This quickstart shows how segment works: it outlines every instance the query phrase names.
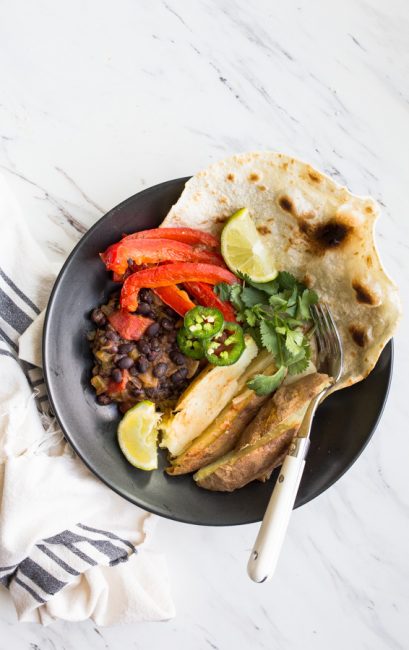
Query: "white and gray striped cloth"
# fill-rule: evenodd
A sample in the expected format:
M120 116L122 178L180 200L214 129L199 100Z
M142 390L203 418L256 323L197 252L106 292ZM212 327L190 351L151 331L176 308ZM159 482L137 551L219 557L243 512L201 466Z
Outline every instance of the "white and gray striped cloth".
M58 269L49 264L37 244L29 235L4 179L0 177L0 564L0 583L8 589L14 601L19 619L47 624L57 618L76 621L91 617L97 624L106 625L123 622L165 620L175 615L164 557L147 548L138 553L141 544L146 545L156 518L119 497L91 474L69 447L50 412L41 369L41 334L44 309Z

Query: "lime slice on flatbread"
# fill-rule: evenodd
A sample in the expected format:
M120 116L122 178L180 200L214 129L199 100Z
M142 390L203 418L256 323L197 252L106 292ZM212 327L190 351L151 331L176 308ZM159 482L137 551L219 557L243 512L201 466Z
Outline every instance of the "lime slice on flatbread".
M248 275L252 281L263 283L274 279L278 273L273 259L269 250L264 244L259 234L247 208L242 208L232 215L226 224L222 232L221 239L221 249L224 260L230 269L234 272L238 272Z

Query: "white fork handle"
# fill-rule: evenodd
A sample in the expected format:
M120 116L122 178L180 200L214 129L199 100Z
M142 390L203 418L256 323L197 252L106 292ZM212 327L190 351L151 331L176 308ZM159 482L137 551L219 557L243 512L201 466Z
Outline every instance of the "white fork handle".
M305 449L298 456L287 455L282 466L250 557L247 568L249 577L256 582L263 582L270 579L274 573L285 536L305 465ZM304 439L307 445L309 440Z

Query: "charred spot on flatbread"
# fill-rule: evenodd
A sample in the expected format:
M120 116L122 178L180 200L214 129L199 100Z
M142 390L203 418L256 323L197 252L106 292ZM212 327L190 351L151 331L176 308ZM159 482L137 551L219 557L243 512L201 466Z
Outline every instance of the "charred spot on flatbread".
M294 206L292 201L291 198L285 195L283 195L279 198L278 202L281 209L292 214L294 213Z
M249 173L248 180L252 182L256 182L261 179L260 178L259 174L255 172Z
M271 233L271 231L267 226L263 225L259 225L258 227L257 225L257 231L262 235L266 235Z
M310 180L316 183L319 183L321 180L320 176L313 170L308 170L308 176Z
M360 281L356 280L352 281L352 286L356 294L356 300L360 303L370 305L374 305L377 301L375 297L368 288L363 285Z
M313 230L313 236L316 243L324 250L338 248L346 243L352 233L353 229L350 225L338 219L334 218L323 224L316 226Z
M307 288L312 288L314 284L314 280L312 276L307 272L304 276L303 278L303 282Z
M363 327L355 325L351 325L349 328L349 331L353 340L355 344L362 348L365 347L367 340L367 335Z
M318 255L323 255L329 250L336 250L341 248L349 242L354 230L353 226L339 218L333 218L324 223L313 225L304 219L298 218L297 220L300 231L306 237L311 251Z
M228 173L226 177L226 180L232 182L235 180L235 175L232 173Z

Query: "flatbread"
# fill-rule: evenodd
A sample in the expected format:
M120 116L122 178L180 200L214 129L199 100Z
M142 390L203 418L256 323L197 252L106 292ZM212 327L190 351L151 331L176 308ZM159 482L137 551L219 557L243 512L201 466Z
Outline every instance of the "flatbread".
M219 234L228 218L239 208L248 207L265 244L269 247L279 269L289 271L311 288L316 290L321 300L327 303L338 326L343 342L345 359L343 377L337 388L354 384L369 374L394 331L400 315L400 303L397 288L381 266L374 239L374 224L379 214L379 207L372 198L356 196L330 178L302 161L274 152L258 152L235 155L214 164L188 181L182 194L163 222L163 227L188 226Z

